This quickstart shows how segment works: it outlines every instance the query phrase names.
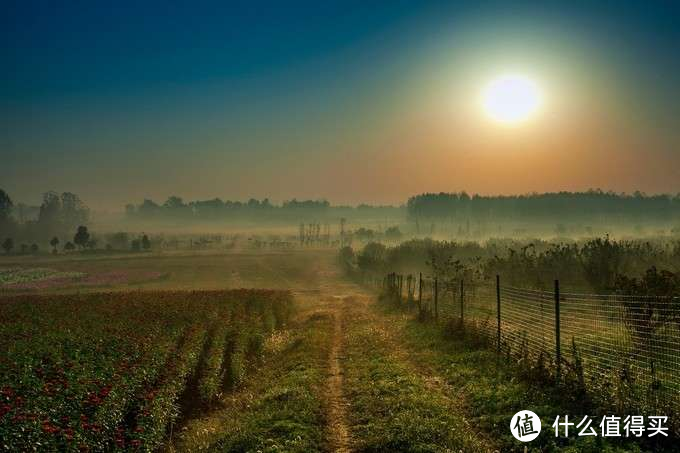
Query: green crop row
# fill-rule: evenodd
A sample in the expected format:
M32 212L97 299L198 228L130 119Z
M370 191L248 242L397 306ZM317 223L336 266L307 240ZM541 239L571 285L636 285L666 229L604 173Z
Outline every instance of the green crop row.
M255 363L264 337L273 327L285 325L292 310L292 299L289 293L263 290L104 293L66 296L17 296L0 299L0 422L0 445L5 449L19 451L31 449L107 451L132 447L153 451L163 442L171 425L183 415L183 400L206 403L214 400L226 389L244 381L251 357Z

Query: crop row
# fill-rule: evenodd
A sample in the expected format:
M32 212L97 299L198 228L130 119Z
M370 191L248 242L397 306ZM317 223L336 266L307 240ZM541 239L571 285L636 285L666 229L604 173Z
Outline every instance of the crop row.
M154 450L164 441L171 426L186 414L185 406L205 405L214 401L224 392L243 382L250 363L258 360L265 335L285 325L292 311L292 299L289 293L263 290L235 290L231 291L154 292L105 293L63 296L22 296L0 299L0 447L11 450L44 449L85 449L93 451L106 451L135 447L141 450Z

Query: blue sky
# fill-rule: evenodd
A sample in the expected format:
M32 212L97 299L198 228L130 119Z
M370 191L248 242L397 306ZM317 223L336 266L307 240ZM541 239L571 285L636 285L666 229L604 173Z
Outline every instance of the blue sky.
M341 202L397 202L415 191L464 189L483 192L601 188L674 192L680 190L668 165L679 164L677 131L680 67L680 15L671 2L540 2L84 2L23 2L6 2L0 19L1 57L6 68L0 75L0 152L5 168L2 187L17 198L33 202L47 189L77 191L92 202L112 207L147 196L162 197L175 193L189 197L325 197ZM610 111L628 109L632 126L613 119L602 124L618 136L635 128L636 133L616 146L631 144L626 162L653 160L638 177L615 178L597 155L583 166L595 169L586 175L535 186L512 181L491 187L485 184L489 175L451 179L426 177L396 191L392 183L409 154L408 145L427 159L443 162L444 137L435 145L422 142L409 115L427 116L426 96L438 97L431 77L449 78L453 86L483 58L511 61L514 53L579 81L583 93L611 90ZM462 145L450 148L451 162L471 154ZM527 165L539 170L542 160L526 158ZM594 152L607 144L588 142ZM357 178L351 190L346 187L347 178ZM396 142L393 156L387 149ZM127 186L113 188L124 179ZM418 173L426 176L425 163Z

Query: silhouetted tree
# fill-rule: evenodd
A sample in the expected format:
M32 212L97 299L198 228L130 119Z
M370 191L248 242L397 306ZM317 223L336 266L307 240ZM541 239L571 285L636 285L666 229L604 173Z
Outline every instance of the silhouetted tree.
M0 234L12 235L16 233L15 224L14 220L11 215L13 208L13 203L11 199L7 193L0 189Z
M366 245L362 251L357 256L357 263L360 269L365 272L367 271L379 274L383 272L386 261L387 253L387 248L382 244L373 242Z
M72 242L68 241L64 246L64 250L69 251L71 251L75 249L75 245Z
M4 190L0 189L0 224L9 220L13 207L13 202L9 196Z
M66 228L70 229L77 225L81 225L87 223L89 219L89 210L80 199L77 195L69 192L64 192L61 196L61 220Z
M361 241L368 241L373 239L375 234L375 233L372 229L368 229L363 227L359 227L356 231L353 232L353 236L357 239Z
M38 247L37 243L33 243L30 247L31 254L32 253L37 253L39 250L39 245Z
M51 239L50 244L53 248L53 253L56 254L57 252L57 247L59 244L59 240L56 236Z
M77 226L86 224L89 219L89 210L83 203L77 195L69 192L65 192L60 195L53 191L50 191L43 194L43 201L40 207L38 217L36 234L52 236L53 235L64 235Z
M2 242L2 247L6 254L8 254L13 250L14 246L14 242L12 238L7 238Z
M355 254L352 248L348 246L345 246L340 249L338 257L340 265L347 271L351 271L353 269L354 265L355 258Z
M86 247L90 238L90 235L86 226L78 226L78 228L73 240L74 244L82 248Z
M181 197L175 196L170 196L166 201L163 206L164 208L171 209L178 209L183 208L186 206L183 201Z
M52 190L43 194L43 201L40 207L38 219L38 223L43 230L52 231L58 230L61 225L61 200L58 194Z
M147 235L145 234L144 234L141 240L141 247L145 250L149 250L151 247L151 243Z

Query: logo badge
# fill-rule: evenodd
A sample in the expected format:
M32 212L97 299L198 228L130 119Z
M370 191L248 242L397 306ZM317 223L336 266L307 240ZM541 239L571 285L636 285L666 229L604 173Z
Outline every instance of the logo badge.
M528 442L534 440L540 434L541 428L541 422L539 417L533 411L523 410L513 416L510 423L510 428L511 432L516 439L523 442Z

